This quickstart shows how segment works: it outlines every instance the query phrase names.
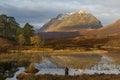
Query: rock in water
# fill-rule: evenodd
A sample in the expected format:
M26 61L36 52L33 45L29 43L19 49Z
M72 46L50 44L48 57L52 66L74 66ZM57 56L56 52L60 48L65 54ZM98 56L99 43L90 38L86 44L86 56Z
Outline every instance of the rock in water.
M32 62L27 69L25 71L26 73L30 73L34 74L38 72L40 70L36 69L36 68L34 64Z

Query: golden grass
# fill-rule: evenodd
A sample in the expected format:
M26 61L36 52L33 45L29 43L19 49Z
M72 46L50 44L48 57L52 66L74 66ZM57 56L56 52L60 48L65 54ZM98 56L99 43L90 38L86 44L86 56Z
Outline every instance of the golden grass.
M75 50L71 50L67 49L69 50L56 50L48 52L51 54L49 55L70 55L74 54L72 55L81 54L97 54L101 55L109 52L105 50L98 50L84 51Z
M120 78L120 74L117 75L113 74L101 74L87 75L83 74L83 75L67 76L61 75L52 75L48 74L42 75L31 75L29 74L27 75L23 73L20 73L17 77L18 80L119 80Z

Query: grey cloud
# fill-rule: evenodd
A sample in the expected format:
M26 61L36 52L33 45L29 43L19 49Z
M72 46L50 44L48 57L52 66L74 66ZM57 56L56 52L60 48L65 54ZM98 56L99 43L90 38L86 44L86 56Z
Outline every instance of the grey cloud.
M101 20L104 25L110 24L111 23L120 18L120 13L119 9L120 1L118 0L93 0L95 1L91 0L0 0L0 13L2 13L13 16L17 19L17 21L23 25L25 22L29 22L33 25L38 27L39 26L43 25L43 23L47 20L56 16L60 13L67 13L77 11L81 9L84 9L96 16L97 18Z

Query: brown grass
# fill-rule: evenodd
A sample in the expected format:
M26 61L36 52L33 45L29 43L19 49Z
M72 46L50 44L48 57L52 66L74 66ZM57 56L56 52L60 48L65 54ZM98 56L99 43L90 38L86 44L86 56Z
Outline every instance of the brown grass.
M17 79L20 80L119 80L120 78L120 74L118 75L112 74L104 75L106 74L101 74L87 75L73 76L69 76L57 75L47 75L49 74L41 75L35 75L37 76L33 75L23 75L22 73L22 76L20 75L17 76Z

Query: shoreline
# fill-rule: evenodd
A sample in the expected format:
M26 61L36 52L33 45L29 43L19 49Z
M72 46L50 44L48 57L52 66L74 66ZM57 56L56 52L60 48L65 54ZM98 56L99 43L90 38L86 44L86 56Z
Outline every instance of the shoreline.
M37 76L29 74L30 75L27 75L21 74L17 76L17 78L18 80L22 78L23 79L25 80L33 78L31 79L34 80L42 80L42 79L46 80L50 79L48 80L54 80L52 79L56 80L60 79L58 80L85 80L83 79L88 80L119 80L120 78L120 74L116 75L117 74L100 74L88 75L82 74L84 75L77 75L71 76L57 75L52 75L48 74L42 75L37 75Z

